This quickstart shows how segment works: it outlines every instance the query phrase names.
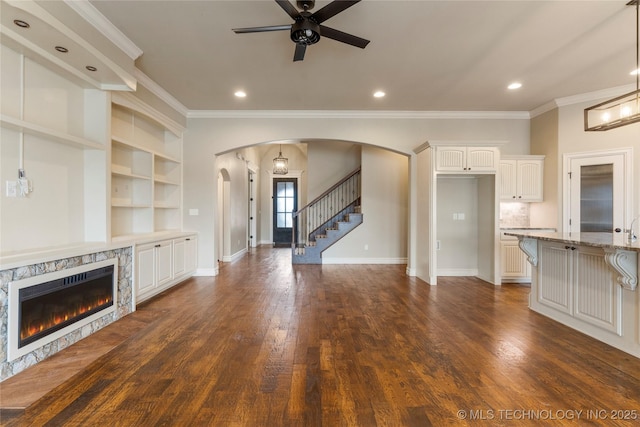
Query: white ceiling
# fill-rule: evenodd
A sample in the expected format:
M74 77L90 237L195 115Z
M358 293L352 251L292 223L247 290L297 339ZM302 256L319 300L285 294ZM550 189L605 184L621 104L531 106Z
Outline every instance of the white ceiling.
M231 28L289 24L292 19L272 0L226 0L175 1L91 0L93 5L144 52L136 61L137 67L190 110L353 110L416 111L531 111L555 99L626 85L635 85L635 77L630 75L636 64L636 7L626 6L628 0L554 1L490 1L364 0L325 22L329 26L372 41L364 50L324 38L307 50L304 62L293 62L294 43L290 40L288 31L236 35ZM512 81L520 81L524 87L514 92L506 88ZM232 94L240 88L249 93L245 99L238 99ZM381 99L373 99L372 92L381 89L388 95ZM318 0L314 12L329 3Z

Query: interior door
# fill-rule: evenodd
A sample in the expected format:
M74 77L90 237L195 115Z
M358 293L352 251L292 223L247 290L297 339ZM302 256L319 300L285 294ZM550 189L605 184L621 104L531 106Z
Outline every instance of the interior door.
M291 246L292 241L292 231L293 222L292 212L297 209L297 178L273 178L273 236L274 246L279 247Z
M618 232L625 228L624 219L625 206L624 157L620 153L615 155L590 157L574 158L570 160L570 190L569 232Z

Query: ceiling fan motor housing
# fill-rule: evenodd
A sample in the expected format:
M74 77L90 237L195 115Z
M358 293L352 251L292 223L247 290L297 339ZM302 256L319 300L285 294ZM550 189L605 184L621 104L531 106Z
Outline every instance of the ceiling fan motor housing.
M296 21L291 27L291 32L290 34L291 40L298 44L307 45L311 45L317 43L320 39L320 30L319 25L310 19L304 18L305 19Z
M296 3L299 9L306 10L312 10L315 4L315 0L297 0Z

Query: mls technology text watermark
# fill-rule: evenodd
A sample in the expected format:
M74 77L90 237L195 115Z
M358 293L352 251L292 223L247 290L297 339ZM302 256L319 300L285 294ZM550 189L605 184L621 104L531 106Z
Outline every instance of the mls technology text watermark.
M616 420L627 421L640 420L640 411L635 409L617 409L615 410L605 409L500 409L462 409L457 411L457 418L463 420L529 420L588 420L592 421L603 420Z

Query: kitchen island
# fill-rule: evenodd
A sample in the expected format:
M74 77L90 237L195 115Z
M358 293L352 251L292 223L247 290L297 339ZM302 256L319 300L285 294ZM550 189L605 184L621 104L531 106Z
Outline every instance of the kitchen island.
M624 234L598 233L505 232L505 234L517 237L519 244L532 267L532 275L529 305L531 309L632 355L640 358L640 299L638 295L638 253L640 249L640 242L628 242Z

